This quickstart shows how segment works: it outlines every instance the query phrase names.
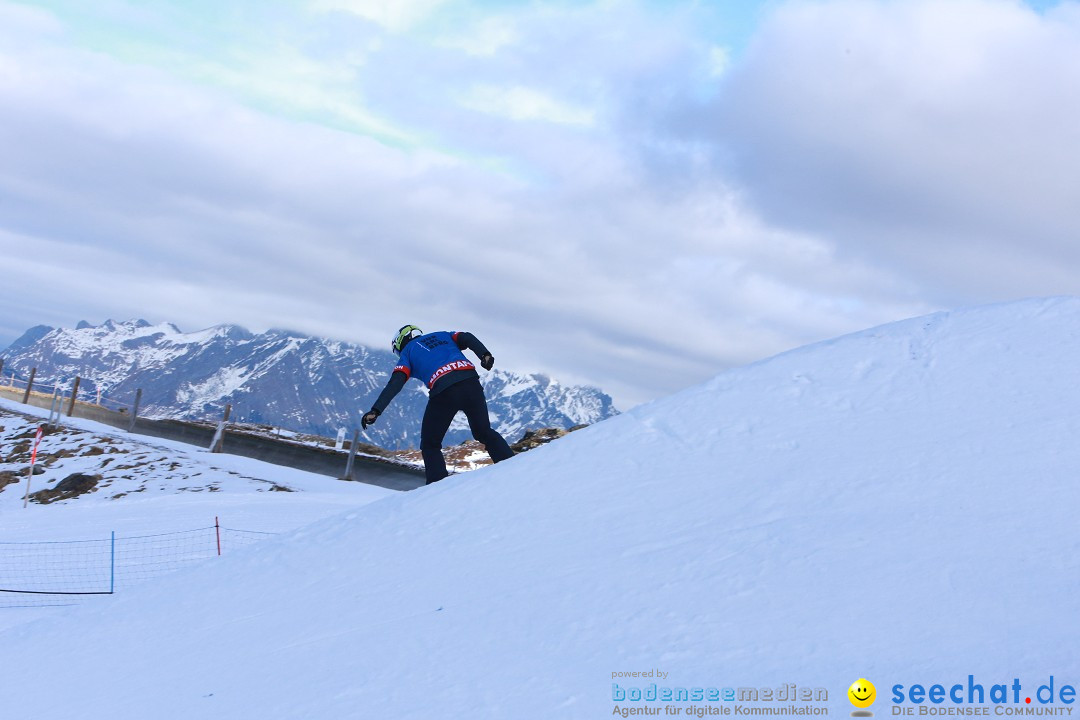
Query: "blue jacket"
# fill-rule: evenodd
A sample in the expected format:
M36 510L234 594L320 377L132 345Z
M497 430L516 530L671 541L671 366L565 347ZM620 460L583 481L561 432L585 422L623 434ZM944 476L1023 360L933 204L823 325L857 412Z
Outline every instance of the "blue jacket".
M489 354L488 349L469 332L456 332L438 331L420 336L407 343L401 352L399 362L391 374L391 378L372 407L381 414L410 378L415 377L427 385L430 395L435 395L451 385L466 379L478 377L475 367L461 351L465 349L471 350L479 357Z

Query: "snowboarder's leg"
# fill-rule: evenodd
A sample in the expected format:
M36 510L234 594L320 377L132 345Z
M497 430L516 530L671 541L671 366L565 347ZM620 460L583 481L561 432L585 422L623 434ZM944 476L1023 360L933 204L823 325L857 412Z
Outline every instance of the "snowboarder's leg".
M422 420L420 448L425 467L426 483L430 484L447 477L448 473L442 451L442 442L458 408L445 397L446 392L430 397Z
M460 383L462 396L461 401L461 408L466 415L473 437L484 445L493 462L497 463L513 456L513 451L500 433L491 427L488 409L482 387L478 379L472 379Z

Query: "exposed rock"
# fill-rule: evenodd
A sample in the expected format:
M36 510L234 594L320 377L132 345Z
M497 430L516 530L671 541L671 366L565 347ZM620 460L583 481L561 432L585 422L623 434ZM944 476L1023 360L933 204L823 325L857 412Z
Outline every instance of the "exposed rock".
M31 494L30 499L41 504L47 504L58 501L74 498L93 491L102 479L102 475L88 475L80 473L75 473L60 481L54 488L39 491Z
M471 439L456 445L443 447L443 455L448 469L452 472L461 472L480 466L492 464L483 444ZM567 430L560 428L543 428L536 430L527 430L519 441L509 444L514 453L521 453L547 444L569 433L587 426L582 423ZM393 451L392 455L401 461L417 465L422 464L421 452L417 450Z
M18 482L21 476L18 473L10 471L0 471L0 490L3 490L7 486Z
M527 430L519 441L515 442L511 446L515 453L522 452L539 447L559 438L563 437L570 432L586 427L586 425L576 425L568 430L560 428L544 428L536 430Z

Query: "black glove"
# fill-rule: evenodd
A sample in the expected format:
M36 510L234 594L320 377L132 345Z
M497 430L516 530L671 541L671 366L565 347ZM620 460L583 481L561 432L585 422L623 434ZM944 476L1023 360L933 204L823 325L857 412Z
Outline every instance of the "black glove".
M366 430L368 426L374 424L381 413L379 410L373 408L362 417L362 429Z
M494 360L493 356L489 353L480 358L480 362L483 369L487 370L491 370L494 364Z

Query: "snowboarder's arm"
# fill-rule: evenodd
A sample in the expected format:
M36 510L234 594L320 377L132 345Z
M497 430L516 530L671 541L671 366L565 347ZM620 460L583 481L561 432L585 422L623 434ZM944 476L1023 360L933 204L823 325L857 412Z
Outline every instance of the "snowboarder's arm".
M372 406L372 410L381 414L401 390L408 380L408 375L406 371L399 369L395 369L386 385L376 401Z
M463 350L468 349L475 353L481 362L481 366L486 370L490 370L494 362L494 358L488 349L471 333L462 331L453 334L454 340L459 349Z
M473 351L479 357L490 354L487 348L471 333L462 331L453 334L453 338L458 348L462 350L468 349Z

